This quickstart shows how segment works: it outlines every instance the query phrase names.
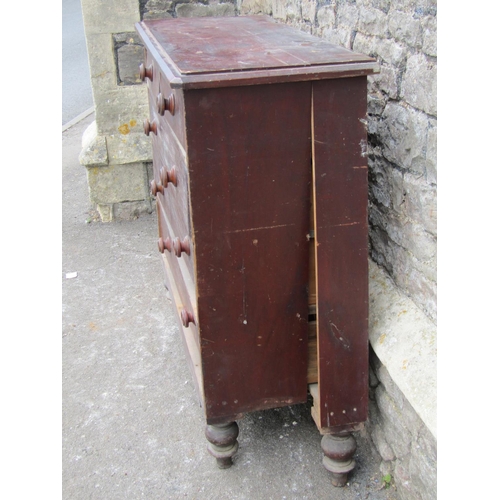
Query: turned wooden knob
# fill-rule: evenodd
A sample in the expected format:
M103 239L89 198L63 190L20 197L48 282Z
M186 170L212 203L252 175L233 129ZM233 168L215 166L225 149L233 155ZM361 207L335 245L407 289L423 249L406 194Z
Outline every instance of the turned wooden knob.
M161 182L166 188L169 182L173 184L175 186L177 186L177 176L175 167L173 167L169 170L168 171L166 167L162 167L160 170L160 176Z
M144 133L149 136L150 134L150 132L153 132L156 136L157 134L157 123L154 119L151 123L147 118L144 122Z
M181 320L184 327L188 328L190 322L191 323L195 324L195 322L193 314L189 312L185 309L185 308L181 310Z
M151 191L151 195L156 196L158 192L164 193L164 187L162 184L158 183L154 180L152 180L150 184Z
M177 257L181 257L182 252L184 252L188 255L190 255L190 244L188 236L187 236L181 241L179 237L176 237L173 242L173 246L174 252Z
M171 253L172 247L172 242L170 238L170 237L165 238L167 239L159 238L158 243L158 248L160 253L164 253L165 249L166 250Z
M153 69L152 65L151 65L146 68L144 64L140 64L139 69L139 74L141 81L145 81L146 78L149 78L150 81L153 81Z
M175 99L173 94L170 94L166 99L161 92L157 97L157 109L159 113L162 117L167 109L173 116L175 112Z

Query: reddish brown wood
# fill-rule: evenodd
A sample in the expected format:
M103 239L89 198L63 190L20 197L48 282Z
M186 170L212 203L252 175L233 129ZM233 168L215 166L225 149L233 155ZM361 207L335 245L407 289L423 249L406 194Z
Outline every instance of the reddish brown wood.
M158 124L156 120L153 120L151 123L147 118L144 122L144 133L149 136L152 131L155 135L157 135Z
M146 77L147 78L152 81L153 79L153 68L150 64L147 68L142 62L139 67L139 72L141 81L145 81Z
M173 242L173 246L174 252L177 257L181 257L182 253L183 252L190 256L191 252L190 243L188 236L187 236L181 241L179 237L176 237Z
M345 486L348 478L348 474L355 468L356 464L353 457L357 447L356 442L351 434L346 433L342 435L324 435L320 444L324 454L323 463L324 467L332 473L332 484L337 487Z
M225 469L231 467L233 463L232 458L237 452L239 445L237 439L239 432L239 428L236 422L233 421L228 423L212 425L207 425L205 432L206 437L209 442L208 447L209 453L216 458L218 468Z
M310 136L310 82L289 84L189 91L185 93L185 102L189 160L189 177L197 275L198 307L207 419L210 423L227 415L303 402L307 400L308 315L307 292L308 235L309 229L311 141Z
M153 179L150 184L150 190L152 195L156 197L157 193L160 192L163 194L164 192L164 186L160 183L158 183Z
M266 16L244 16L225 19L222 24L218 18L177 18L166 23L161 20L153 20L144 22L158 42L165 48L168 56L181 74L233 72L264 69L300 67L316 65L372 61L368 57L351 51L277 22Z
M175 167L173 167L169 170L168 171L166 167L161 167L160 172L159 172L162 185L166 187L170 181L174 186L177 186L177 173Z
M164 253L165 249L166 250L171 253L172 247L172 242L170 238L171 237L168 237L164 239L163 238L159 238L158 242L158 246L160 253Z
M198 383L208 425L229 427L242 413L307 401L308 327L309 299L317 304L317 355L318 387L313 416L322 433L337 435L354 429L367 418L367 206L367 168L362 152L367 143L362 121L366 113L366 76L378 70L373 58L357 54L260 16L253 18L207 18L146 21L135 25L145 44L145 67L151 67L151 79L147 78L151 123L144 130L152 135L154 183L159 221L159 242L185 345ZM314 187L314 232L310 223L311 183ZM325 460L347 462L326 447ZM313 264L316 280L308 278L309 261ZM223 446L212 436L214 446Z
M173 94L171 94L167 97L164 97L162 93L159 93L157 97L157 111L162 117L167 109L171 115L175 115L175 98Z
M195 323L194 315L190 312L188 312L184 307L181 312L181 318L183 326L186 328L188 327L190 323Z
M317 310L320 418L322 428L330 429L366 420L368 405L368 259L367 210L367 159L361 155L366 143L366 132L361 121L366 116L366 77L314 82L313 87L313 118L315 205L315 229L317 296Z

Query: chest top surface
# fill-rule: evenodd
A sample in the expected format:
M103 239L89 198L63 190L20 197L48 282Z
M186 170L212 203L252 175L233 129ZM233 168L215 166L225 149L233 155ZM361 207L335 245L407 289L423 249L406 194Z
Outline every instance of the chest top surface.
M318 75L337 73L341 76L352 76L345 73L369 74L377 71L377 64L374 58L354 52L275 21L267 16L246 16L240 17L220 17L184 18L144 21L135 25L147 48L156 52L156 58L163 62L171 73L172 83L184 86L191 83L200 86L214 86L216 81L220 86L225 82L254 79L255 80L271 78L275 81L285 81L288 77L302 75L302 79L318 79Z

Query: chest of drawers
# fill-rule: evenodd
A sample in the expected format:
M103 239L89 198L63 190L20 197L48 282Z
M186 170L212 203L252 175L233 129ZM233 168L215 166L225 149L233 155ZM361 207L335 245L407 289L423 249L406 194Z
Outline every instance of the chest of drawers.
M334 484L343 485L354 463L355 442L350 433L366 420L368 401L367 165L365 156L366 76L378 70L375 61L261 16L226 18L190 18L144 21L135 26L145 45L145 58L140 72L148 87L150 115L145 122L145 132L152 137L154 174L151 189L156 198L159 236L158 246L164 263L166 285L173 299L188 359L206 417L208 446L220 467L228 467L238 447L236 421L247 412L306 402L309 390L313 397L312 415L321 433L325 467L333 473Z

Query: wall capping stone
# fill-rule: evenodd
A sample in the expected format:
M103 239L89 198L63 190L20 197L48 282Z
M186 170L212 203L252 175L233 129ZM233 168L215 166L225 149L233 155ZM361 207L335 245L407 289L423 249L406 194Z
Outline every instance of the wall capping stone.
M370 260L369 268L370 278L369 282L370 290L369 335L370 343L377 356L386 368L390 376L434 437L437 439L437 333L435 324L407 297L396 287L386 273Z

